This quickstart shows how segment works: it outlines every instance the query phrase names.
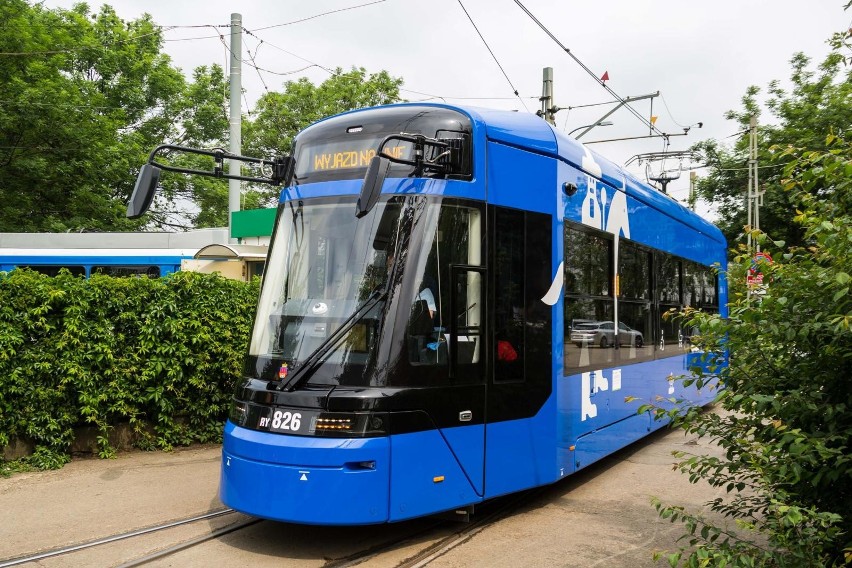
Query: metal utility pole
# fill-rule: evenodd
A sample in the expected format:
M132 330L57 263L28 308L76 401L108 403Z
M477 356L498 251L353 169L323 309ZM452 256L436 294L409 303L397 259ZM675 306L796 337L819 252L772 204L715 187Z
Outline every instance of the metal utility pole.
M230 131L230 140L229 153L237 155L241 155L241 52L242 18L240 13L231 13L230 55L230 117L229 121ZM230 179L229 184L228 198L229 206L229 232L230 242L237 242L233 235L233 213L240 210L240 180ZM229 160L229 173L240 175L240 162L233 160Z
M555 126L555 111L553 105L553 70L550 66L543 69L543 85L542 96L540 100L542 103L542 107L538 114L551 124Z
M747 216L747 225L749 229L747 240L748 246L750 250L752 246L752 241L751 230L760 230L760 224L759 209L763 202L763 196L764 192L759 189L757 152L757 120L754 115L750 119L749 146L748 177L748 187L746 196ZM758 242L755 249L760 252L760 245Z
M697 198L696 191L697 175L695 171L690 171L690 181L688 203L690 210L695 211Z

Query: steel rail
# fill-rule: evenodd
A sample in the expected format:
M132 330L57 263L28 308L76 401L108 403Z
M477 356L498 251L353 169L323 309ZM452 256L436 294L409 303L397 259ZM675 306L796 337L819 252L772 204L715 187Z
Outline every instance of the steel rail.
M235 512L232 508L225 508L185 519L114 535L71 546L51 550L38 554L10 559L0 562L0 568L6 568L66 554L109 543L134 537L159 531L178 526L216 517Z
M242 529L262 521L263 519L253 518L239 523L214 530L209 533L172 546L162 550L143 556L136 559L120 565L116 568L134 568L175 553L192 547L207 541Z

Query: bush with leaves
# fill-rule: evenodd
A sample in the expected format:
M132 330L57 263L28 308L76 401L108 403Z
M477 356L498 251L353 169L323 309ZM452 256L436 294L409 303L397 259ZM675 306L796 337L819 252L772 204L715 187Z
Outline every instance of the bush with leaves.
M141 446L167 448L177 445L220 440L223 423L245 351L258 292L258 281L248 284L213 275L183 272L161 279L119 278L97 275L88 280L62 272L56 279L24 269L0 274L0 451L15 437L30 440L37 448L30 461L38 467L59 467L66 461L76 426L89 425L97 427L99 453L103 458L115 454L107 434L118 423L130 423L139 437Z
M689 433L715 440L724 451L723 457L679 453L679 467L694 483L703 480L728 492L708 504L709 510L730 522L728 527L678 507L655 503L662 517L686 522L688 546L668 556L671 566L831 566L852 563L852 329L852 147L851 143L828 135L825 151L805 152L793 148L775 149L786 161L783 186L798 207L791 220L803 228L806 245L788 248L758 232L752 234L776 262L752 264L753 252L741 247L728 268L731 297L729 318L695 312L682 314L689 326L698 326L708 354L730 351L729 366L715 368L724 387L715 399L721 411L705 412L697 408L667 410L651 404L642 408L670 418ZM756 293L745 288L747 270L762 270L767 288ZM696 367L684 383L703 385L712 379Z

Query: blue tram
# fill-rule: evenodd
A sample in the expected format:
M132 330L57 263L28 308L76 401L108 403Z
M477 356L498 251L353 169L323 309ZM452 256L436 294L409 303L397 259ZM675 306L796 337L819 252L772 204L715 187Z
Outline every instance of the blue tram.
M54 277L64 268L73 275L89 277L97 273L113 276L142 276L156 278L180 271L184 261L191 260L202 247L211 243L227 243L227 231L222 229L205 229L182 233L114 233L0 233L0 271L10 271L16 268L27 268Z
M706 310L726 310L726 283L711 267L725 264L726 242L717 228L533 115L435 104L402 104L350 112L320 121L297 135L281 199L245 367L224 432L220 493L223 503L249 515L296 523L342 525L392 522L474 505L495 497L557 481L663 426L624 398L682 397L703 405L713 396L671 381L694 359L689 332L662 314L686 305Z
M68 249L7 249L0 252L0 271L10 271L16 268L27 268L51 276L57 276L63 268L73 275L88 277L96 273L114 276L141 276L156 278L179 271L183 260L192 258L193 251L139 251L135 250L121 251L110 249L80 250Z

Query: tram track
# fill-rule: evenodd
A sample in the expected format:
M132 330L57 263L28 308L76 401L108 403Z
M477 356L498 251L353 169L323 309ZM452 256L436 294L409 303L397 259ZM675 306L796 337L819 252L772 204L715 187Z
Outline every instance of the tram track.
M465 523L448 535L440 538L426 547L396 564L394 568L421 568L428 565L433 560L445 554L454 548L463 544L497 522L514 513L549 487L540 487L484 504L483 506L488 512ZM356 553L343 558L330 561L323 565L323 568L352 568L358 566L363 566L372 561L379 559L381 555L396 550L405 543L441 528L453 525L459 526L459 521L439 519L435 524L415 532L407 534L393 540Z
M198 515L119 533L83 542L78 544L46 550L41 552L28 554L23 556L0 560L0 568L9 568L32 562L38 562L52 558L68 555L89 549L170 529L231 514L240 514L229 508L218 508ZM243 526L232 528L228 533L248 525L244 522ZM208 540L221 535L216 534L207 537ZM216 533L223 529L211 531L211 534ZM251 519L256 523L259 519ZM231 528L231 524L223 528Z
M452 518L452 512L442 517L433 517L434 521L404 533L394 538L357 551L344 557L328 560L322 568L346 568L369 565L373 561L381 560L387 564L389 554L397 553L407 545L416 543L418 539L432 541L401 561L393 563L398 568L420 568L474 537L490 526L518 510L539 492L540 488L515 495L504 497L481 506L469 522L463 523ZM98 538L67 546L55 548L8 559L0 559L0 568L10 568L31 563L40 563L62 557L74 558L74 554L98 547L102 547L166 531L201 521L208 521L231 515L235 518L227 523L210 529L197 536L174 543L124 561L120 559L108 564L117 568L133 568L155 562L163 558L192 548L247 528L264 520L259 518L247 517L229 508L220 508L192 516Z
M198 545L208 541L237 531L258 523L264 519L250 518L249 519L216 529L207 534L176 544L165 549L154 552L135 559L131 561L121 564L116 568L133 568L141 566L167 556Z

